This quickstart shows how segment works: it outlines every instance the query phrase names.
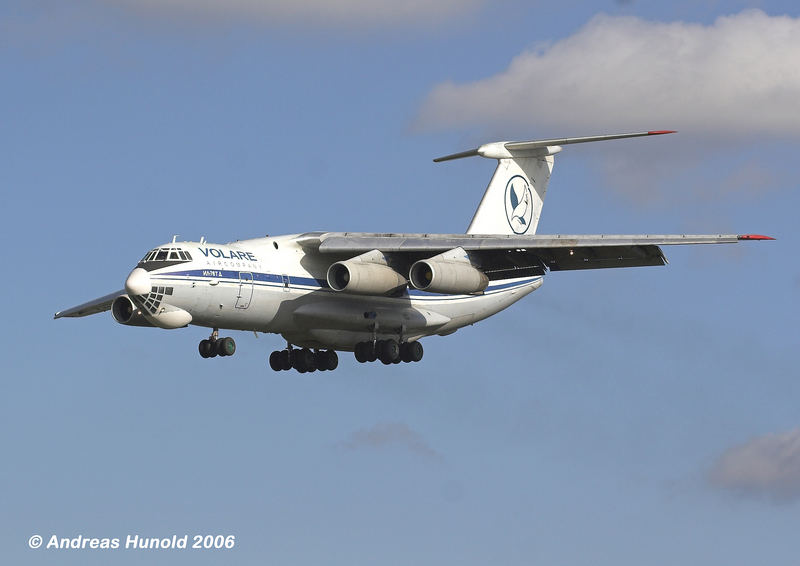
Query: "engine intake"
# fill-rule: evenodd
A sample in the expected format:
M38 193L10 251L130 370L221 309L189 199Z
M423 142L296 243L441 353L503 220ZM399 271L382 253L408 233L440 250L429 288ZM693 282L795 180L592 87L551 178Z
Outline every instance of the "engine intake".
M118 323L129 326L151 327L155 326L145 318L139 308L134 305L130 298L126 295L121 295L112 301L111 310L112 316Z
M453 294L469 294L481 292L488 286L488 277L483 272L472 266L465 252L460 247L428 259L415 262L410 269L409 280L416 289L431 292Z

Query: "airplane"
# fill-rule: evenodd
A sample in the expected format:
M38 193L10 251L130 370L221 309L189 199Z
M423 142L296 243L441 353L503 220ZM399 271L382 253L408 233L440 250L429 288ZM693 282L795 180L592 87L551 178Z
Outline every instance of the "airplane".
M82 317L110 310L114 320L123 325L176 329L194 325L213 329L209 337L200 341L198 349L202 358L233 356L237 347L232 337L219 337L219 329L281 334L288 347L271 352L268 365L276 371L293 369L301 373L334 370L339 365L337 351L353 352L359 364L379 360L385 365L420 361L423 356L422 338L434 335L446 336L502 311L540 287L547 271L666 265L662 245L716 244L775 239L758 234L668 235L538 235L536 231L556 155L564 145L675 133L669 129L633 133L515 142L495 142L435 159L434 163L475 156L497 160L497 166L465 234L311 232L215 244L205 241L172 241L149 250L128 275L121 290L55 314L53 318Z

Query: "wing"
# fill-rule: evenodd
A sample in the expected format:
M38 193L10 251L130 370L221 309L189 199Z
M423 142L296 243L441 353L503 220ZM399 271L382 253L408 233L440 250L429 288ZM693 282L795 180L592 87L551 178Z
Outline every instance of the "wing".
M466 251L474 265L486 273L490 279L541 274L548 270L554 271L663 265L667 262L660 245L731 244L744 240L761 240L774 239L766 236L725 234L709 235L536 235L526 236L443 234L384 234L327 232L305 234L298 238L298 243L309 251L315 250L322 254L355 255L377 249L396 258L411 262L459 247Z
M65 310L55 313L54 319L65 317L82 317L110 310L112 302L118 297L127 293L123 290L118 291Z

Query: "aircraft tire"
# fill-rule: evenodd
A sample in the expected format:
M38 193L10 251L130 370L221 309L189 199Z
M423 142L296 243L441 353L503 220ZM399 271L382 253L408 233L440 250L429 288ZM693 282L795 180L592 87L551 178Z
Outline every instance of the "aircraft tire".
M339 363L338 358L336 351L332 350L328 350L325 354L327 370L332 371L337 369Z
M364 342L360 342L355 345L354 350L354 354L355 358L358 363L363 363L367 362L367 347L368 343Z
M301 357L300 350L291 350L290 361L292 369L299 371L303 366Z
M209 357L211 348L208 340L205 339L200 341L198 348L200 356L205 359Z
M291 369L292 367L290 354L288 350L283 350L279 352L280 356L279 356L281 367L280 369L285 371Z
M379 355L381 362L387 365L395 362L400 356L400 348L398 342L392 339L388 339L380 342L381 346L379 350Z
M364 350L366 359L366 362L375 362L378 358L378 350L377 343L365 342Z
M283 368L281 357L282 352L278 351L273 351L269 357L269 365L273 371L281 371Z
M327 360L325 351L317 351L313 353L314 359L314 364L317 370L322 371L327 371Z
M316 363L315 357L313 352L307 348L303 348L302 351L305 358L305 365L308 372L313 372L318 369Z
M217 353L221 356L231 356L235 354L236 348L235 341L231 337L227 337L217 340L216 345Z
M422 359L424 351L421 343L417 341L412 342L408 342L401 345L401 353L402 361L407 363L412 362L418 362Z
M299 350L295 350L292 362L292 366L301 373L315 370L313 351L312 353L310 349L304 348Z

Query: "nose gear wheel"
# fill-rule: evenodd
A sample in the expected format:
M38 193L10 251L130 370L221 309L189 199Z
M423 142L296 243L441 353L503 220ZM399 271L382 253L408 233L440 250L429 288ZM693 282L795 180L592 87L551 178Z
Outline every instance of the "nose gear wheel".
M224 357L235 355L236 345L234 339L229 337L218 338L218 329L214 329L209 339L205 339L200 341L198 348L200 356L204 358L212 358L217 356Z

